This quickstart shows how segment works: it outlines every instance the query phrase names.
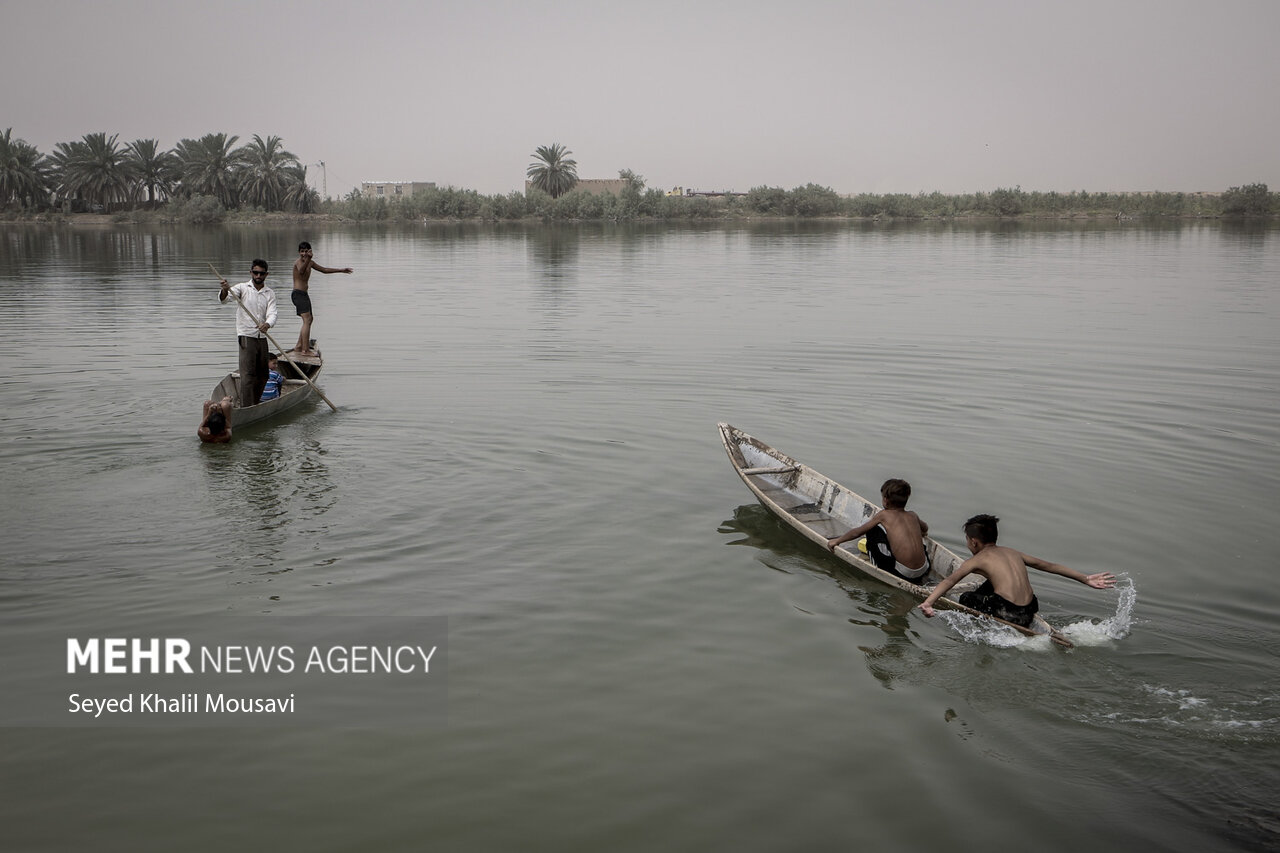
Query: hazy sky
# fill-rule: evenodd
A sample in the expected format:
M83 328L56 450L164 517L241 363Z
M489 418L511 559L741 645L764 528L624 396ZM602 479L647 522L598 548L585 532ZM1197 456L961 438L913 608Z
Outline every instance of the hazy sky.
M1280 0L937 0L842 0L716 0L551 0L384 0L300 2L217 0L0 0L0 125L49 154L53 146L101 130L127 141L157 137L163 147L211 132L276 135L306 164L326 161L329 194L340 196L363 180L420 180L496 193L520 189L535 147L559 141L573 151L582 178L610 178L629 167L657 188L736 189L816 183L844 192L966 192L1016 186L1041 190L1217 190L1259 181L1280 188Z

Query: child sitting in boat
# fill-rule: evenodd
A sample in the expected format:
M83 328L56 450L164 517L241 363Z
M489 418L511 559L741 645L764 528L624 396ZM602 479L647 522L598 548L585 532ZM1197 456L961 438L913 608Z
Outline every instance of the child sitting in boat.
M268 353L268 371L266 384L260 399L260 403L280 396L283 384L284 378L278 371L278 356L274 353Z
M827 540L827 548L832 551L842 543L867 535L866 550L869 558L879 568L913 583L922 584L930 569L924 542L929 527L916 513L905 509L911 494L910 483L900 479L889 479L881 486L881 495L884 508L870 517L865 523L841 536Z
M197 434L201 441L207 443L225 443L230 441L232 436L231 425L232 401L229 396L225 396L217 404L210 400L204 401L202 419Z
M962 564L938 584L919 606L927 617L936 615L932 605L960 580L975 571L988 579L976 590L963 593L956 599L960 604L1024 627L1029 626L1038 610L1038 603L1029 581L1027 566L1073 579L1097 589L1113 588L1116 582L1113 573L1103 572L1090 575L997 544L999 518L984 514L971 517L963 527L967 546L974 556Z

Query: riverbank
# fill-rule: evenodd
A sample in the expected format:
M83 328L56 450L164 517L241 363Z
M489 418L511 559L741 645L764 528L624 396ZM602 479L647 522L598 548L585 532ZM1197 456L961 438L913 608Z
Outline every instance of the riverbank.
M1155 218L1172 221L1238 218L1219 214L1199 213L1152 217L1120 212L1093 212L1073 211L1061 213L1027 213L1000 216L991 214L969 213L951 215L891 216L831 216L811 217L749 214L737 212L714 218L701 218L709 222L776 222L793 220L835 222L870 223L899 221L972 223L997 222L1077 222L1134 221ZM19 217L0 217L0 224L30 224L88 229L107 229L130 225L187 224L159 218L149 214L139 215L127 212L114 214L41 214ZM332 214L256 213L231 215L216 223L195 223L213 225L251 225L274 226L329 224L356 224L371 221L354 219ZM492 219L449 217L424 217L416 219L386 218L372 221L388 224L444 224L496 222ZM551 221L573 223L617 220L595 219L551 220L530 216L519 220L500 220L509 224L540 225ZM661 217L643 217L627 221L640 223L668 221ZM1276 215L1249 218L1277 219Z
M434 188L392 201L353 194L344 199L323 202L318 212L306 213L229 209L213 198L199 196L167 203L156 209L119 210L99 213L9 212L5 221L30 221L91 227L107 224L281 224L331 222L390 222L407 223L454 222L608 222L825 220L870 222L901 220L985 221L990 220L1191 220L1222 217L1273 218L1280 214L1280 198L1263 183L1234 187L1222 192L1059 193L1005 189L960 195L938 193L841 195L830 189L811 184L793 189L758 187L742 195L704 196L669 195L657 190L625 190L619 195L576 190L555 198L540 192L488 196L460 188Z

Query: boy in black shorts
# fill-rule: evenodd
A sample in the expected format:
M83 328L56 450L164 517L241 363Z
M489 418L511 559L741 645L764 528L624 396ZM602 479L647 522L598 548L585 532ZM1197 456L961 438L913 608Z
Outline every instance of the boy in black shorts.
M299 243L299 259L293 264L293 289L291 298L298 315L302 318L302 324L297 344L292 351L305 356L312 356L316 354L310 347L310 335L313 319L313 312L308 290L311 271L315 270L325 274L340 273L352 274L353 268L326 268L313 261L312 248L308 241Z
M882 510L872 515L866 522L838 537L828 539L826 547L833 552L836 547L866 534L867 555L878 568L917 584L923 584L930 570L924 539L928 532L928 526L915 512L905 509L911 494L911 485L904 480L894 478L885 481L881 486Z
M963 527L967 546L974 555L939 583L919 606L927 617L936 615L932 605L960 580L975 571L987 578L986 582L976 590L962 594L957 600L960 604L1024 627L1029 626L1038 610L1038 603L1029 581L1027 567L1065 576L1097 589L1113 588L1116 582L1114 575L1109 572L1086 575L1079 571L996 544L999 518L985 514L971 517Z

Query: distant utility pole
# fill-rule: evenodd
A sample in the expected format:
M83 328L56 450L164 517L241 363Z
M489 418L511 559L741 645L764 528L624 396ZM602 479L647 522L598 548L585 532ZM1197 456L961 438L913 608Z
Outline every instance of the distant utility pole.
M322 169L323 191L323 197L326 201L328 200L327 185L327 171L325 161L319 161L311 165L318 166Z

